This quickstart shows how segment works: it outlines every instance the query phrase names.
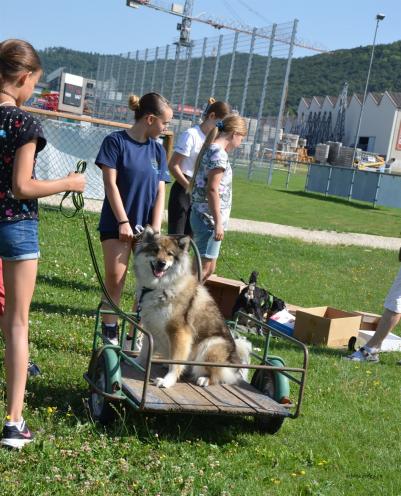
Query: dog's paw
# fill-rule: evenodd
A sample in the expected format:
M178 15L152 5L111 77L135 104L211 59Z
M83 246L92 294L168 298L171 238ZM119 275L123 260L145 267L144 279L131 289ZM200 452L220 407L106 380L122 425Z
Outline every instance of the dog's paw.
M199 377L198 376L196 383L198 386L205 387L209 386L209 377L203 376Z
M177 381L175 374L171 374L169 373L164 377L160 377L155 379L155 385L160 388L167 388L171 387L175 385Z

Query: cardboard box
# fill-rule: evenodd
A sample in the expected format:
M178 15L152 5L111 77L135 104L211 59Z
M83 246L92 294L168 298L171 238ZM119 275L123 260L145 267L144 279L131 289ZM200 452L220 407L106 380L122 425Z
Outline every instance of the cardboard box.
M216 302L220 310L225 318L228 319L232 317L232 310L237 299L241 291L246 285L241 281L223 278L214 274L205 281L205 286Z
M354 313L346 312L332 307L325 306L321 307L308 308L303 310L297 310L293 337L307 344L326 345L329 347L336 347L347 346L350 338L353 336L357 336L359 331L362 317Z
M362 317L361 322L360 329L364 330L375 331L377 327L379 321L381 317L381 315L365 312L359 311L355 311L354 313L361 316Z

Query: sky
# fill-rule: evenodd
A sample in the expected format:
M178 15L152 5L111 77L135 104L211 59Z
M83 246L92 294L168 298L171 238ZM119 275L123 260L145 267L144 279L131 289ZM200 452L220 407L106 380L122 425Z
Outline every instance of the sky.
M169 44L177 39L178 33L175 27L180 18L145 7L135 9L127 7L125 0L72 0L64 1L36 0L18 0L8 1L2 0L0 11L0 39L21 38L31 42L36 49L59 46L84 51L115 54ZM239 21L243 24L260 27L292 21L295 17L299 20L298 37L312 45L322 46L328 50L370 45L373 39L376 23L375 17L378 12L387 16L380 24L376 43L390 43L401 39L401 0L337 0L329 3L322 0L289 1L251 0L195 0L194 16L202 13L226 21ZM192 40L227 33L199 23L192 23ZM312 55L316 52L297 49L294 56ZM184 0L173 0L177 3L184 3ZM167 6L173 2L165 0Z

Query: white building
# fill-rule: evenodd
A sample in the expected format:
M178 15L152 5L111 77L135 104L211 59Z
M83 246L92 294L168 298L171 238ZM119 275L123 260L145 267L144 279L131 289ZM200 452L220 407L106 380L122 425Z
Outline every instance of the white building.
M376 153L383 156L387 159L393 158L401 162L401 93L387 91L383 93L369 93L366 99L363 112L358 142L358 147L364 150ZM298 124L306 123L310 113L322 115L331 113L332 126L334 127L338 114L340 99L332 96L321 97L315 96L311 98L301 98L298 108L297 116ZM354 94L348 100L345 115L345 124L343 145L353 147L355 139L362 101L361 95Z

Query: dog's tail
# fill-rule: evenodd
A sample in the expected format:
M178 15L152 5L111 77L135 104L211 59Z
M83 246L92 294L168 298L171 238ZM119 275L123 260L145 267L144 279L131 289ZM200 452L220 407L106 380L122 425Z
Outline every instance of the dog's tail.
M252 350L252 346L251 342L244 337L240 337L235 340L236 349L239 359L240 359L240 363L248 365L250 362L250 354ZM241 375L244 380L248 380L248 373L249 369L245 368L239 370Z

